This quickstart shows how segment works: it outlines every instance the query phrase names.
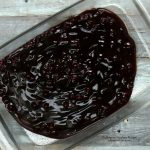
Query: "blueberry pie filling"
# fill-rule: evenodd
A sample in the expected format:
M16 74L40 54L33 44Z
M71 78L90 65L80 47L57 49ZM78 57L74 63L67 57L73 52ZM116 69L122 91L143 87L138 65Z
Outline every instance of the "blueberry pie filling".
M17 122L25 128L35 133L49 137L59 139L68 137L76 133L94 122L111 114L120 108L128 102L132 92L136 71L136 49L134 41L129 35L124 23L116 14L106 9L99 8L85 11L77 16L72 17L56 26L51 28L28 42L10 54L0 61L0 95L5 106L11 115L15 118Z

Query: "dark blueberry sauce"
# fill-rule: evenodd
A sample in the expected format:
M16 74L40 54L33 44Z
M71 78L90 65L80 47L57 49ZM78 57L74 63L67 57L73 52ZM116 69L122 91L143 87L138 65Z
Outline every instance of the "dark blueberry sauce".
M8 111L17 121L20 124L27 129L35 133L49 137L59 139L68 137L76 133L92 123L111 114L120 108L128 102L132 92L136 71L136 50L134 41L129 35L123 21L114 13L108 10L99 8L88 10L74 17L72 17L58 25L49 29L28 42L10 54L0 61L0 95Z

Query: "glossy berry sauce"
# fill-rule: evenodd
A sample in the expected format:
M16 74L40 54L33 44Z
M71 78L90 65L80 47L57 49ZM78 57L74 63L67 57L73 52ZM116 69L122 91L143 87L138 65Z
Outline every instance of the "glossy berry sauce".
M121 19L117 15L110 11L105 9L91 9L69 19L39 35L22 46L0 61L0 94L7 109L17 122L27 129L35 133L58 139L69 137L94 122L109 115L120 108L128 102L132 92L134 80L136 72L136 61L135 44L133 40L129 35L125 26Z

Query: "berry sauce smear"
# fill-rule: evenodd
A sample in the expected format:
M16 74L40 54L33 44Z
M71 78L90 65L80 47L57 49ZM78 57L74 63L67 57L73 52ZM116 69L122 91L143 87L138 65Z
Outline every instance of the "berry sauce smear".
M68 137L76 133L92 123L111 114L120 108L128 102L132 92L136 71L136 50L134 41L129 35L123 21L114 13L105 9L99 8L85 11L77 16L69 18L69 19L56 26L51 28L28 42L10 54L0 61L0 95L5 106L11 115L25 128L35 133L49 137L59 139Z

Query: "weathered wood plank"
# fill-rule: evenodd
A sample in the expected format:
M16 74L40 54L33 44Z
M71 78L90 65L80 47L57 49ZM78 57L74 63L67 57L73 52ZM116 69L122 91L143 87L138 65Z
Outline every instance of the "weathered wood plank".
M150 121L150 114L149 116L150 108L150 104L145 108L140 110L134 115L128 118L128 120L123 121L100 134L94 137L92 137L75 148L73 150L95 150L99 149L108 150L115 150L113 149L120 150L150 150ZM79 0L16 0L18 1L12 0L0 0L0 45L6 42L44 19L48 17L48 15L51 15ZM137 80L139 87L139 91L150 84L150 60L147 58L138 59L138 67L139 71L137 73L138 77ZM128 17L132 17L137 24L137 28L140 33L144 38L150 50L149 32L149 28L143 26L143 22L139 22L138 18L140 14L135 13L134 9L127 8ZM147 57L147 53L142 49L143 44L140 40L137 41L138 49L138 57ZM149 7L150 2L147 0L138 0L145 4L145 7L150 15ZM135 29L129 26L130 32L135 33ZM18 130L19 133L21 131L14 127L11 121L12 130ZM111 1L114 2L114 0L106 0L107 3ZM139 146L141 145L145 145L148 147ZM120 0L117 1L119 4ZM124 147L117 147L122 146Z
M10 40L18 35L23 32L35 25L42 21L43 20L47 18L47 16L40 17L36 16L38 17L0 17L0 45L1 45L6 42Z
M95 146L97 147L91 146L79 146L71 150L149 150L150 148L149 146L126 146L124 147L120 146L122 147L108 146L101 146L99 147Z
M0 0L0 16L25 16L42 15L47 15L47 14L51 15L68 6L80 0L9 0L3 1L5 0Z

